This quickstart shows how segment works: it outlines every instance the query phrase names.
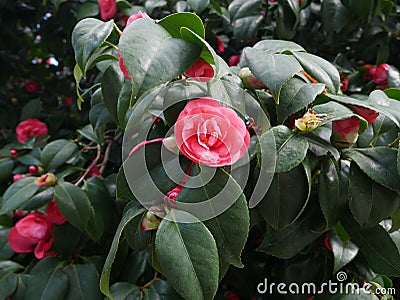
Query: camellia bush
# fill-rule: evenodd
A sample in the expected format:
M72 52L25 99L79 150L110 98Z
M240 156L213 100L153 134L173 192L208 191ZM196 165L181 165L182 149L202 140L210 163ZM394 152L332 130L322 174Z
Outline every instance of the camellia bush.
M71 30L70 51L64 49L64 73L46 67L54 75L38 76L38 81L25 79L35 71L20 70L22 93L10 78L3 93L12 129L4 125L0 163L0 299L339 299L395 299L400 273L400 87L397 2L388 0L261 1L255 0L214 1L99 1L53 1L30 4L41 8L40 13L69 11L76 24ZM47 81L69 82L68 90L40 84L40 77ZM327 282L336 284L336 290L328 289ZM67 115L54 125L58 115Z

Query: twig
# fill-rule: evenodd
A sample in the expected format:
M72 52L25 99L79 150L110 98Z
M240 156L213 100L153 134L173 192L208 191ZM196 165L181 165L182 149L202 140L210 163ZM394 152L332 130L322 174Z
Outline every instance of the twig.
M101 156L101 149L100 145L97 145L97 154L95 158L91 163L84 173L83 174L78 180L75 184L77 186L81 185L80 184L85 178L90 171L97 163Z
M99 173L102 174L103 174L104 171L110 156L111 150L113 143L119 140L119 138L124 134L121 132L118 134L108 142L107 147L105 151L103 160L101 164L100 165Z
M150 287L158 278L158 274L156 271L152 280L151 280L142 287L142 289L146 289L150 288Z

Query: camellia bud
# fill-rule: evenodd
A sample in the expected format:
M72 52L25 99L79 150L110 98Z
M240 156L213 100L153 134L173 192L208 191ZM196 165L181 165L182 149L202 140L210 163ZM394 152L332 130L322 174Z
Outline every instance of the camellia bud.
M357 140L358 138L358 133L360 125L360 121L357 117L353 116L353 117L343 120L333 121L332 124L332 128L331 143L340 148L352 146Z
M31 174L36 175L42 172L43 170L43 168L39 166L31 165L28 169Z
M315 112L311 112L309 109L304 115L302 118L298 119L295 120L295 126L299 131L306 132L310 132L314 130L321 124L321 119L322 121L325 116L326 118L326 114L318 114Z
M47 173L39 177L37 177L34 183L35 185L40 186L50 187L55 185L57 183L57 179L55 175L52 173Z
M153 230L157 229L160 223L160 222L159 218L155 215L153 211L149 210L143 217L140 228L141 228L142 231L146 231Z
M239 72L238 75L242 80L243 84L245 88L258 89L263 89L267 88L267 86L254 76L248 67L244 67L246 68L242 68Z
M18 151L16 149L12 149L10 150L10 154L12 157L16 157L18 155Z
M24 175L22 174L15 174L13 177L13 182L15 182L27 176Z

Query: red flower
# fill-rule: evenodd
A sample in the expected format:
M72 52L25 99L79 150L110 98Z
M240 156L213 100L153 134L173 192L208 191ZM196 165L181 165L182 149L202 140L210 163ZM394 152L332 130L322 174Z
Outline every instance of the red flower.
M66 97L62 99L62 105L64 106L68 106L69 108L72 104L72 102L73 100L71 96L70 97Z
M98 2L100 9L100 15L102 20L105 21L106 21L113 18L117 11L117 7L116 0L98 0Z
M97 165L94 165L90 170L87 175L86 177L88 178L91 177L96 176L100 176L100 174L101 176L100 171Z
M48 203L46 207L46 210L48 217L49 222L56 224L64 224L67 220L62 214L57 205L54 199Z
M332 251L332 247L329 241L329 237L328 234L326 234L324 240L324 244L327 250L328 249L330 251Z
M353 110L359 115L365 119L366 119L369 125L375 122L375 121L379 115L380 114L370 109L354 105L348 105L349 108Z
M206 97L192 100L188 103L179 115L175 125L174 132L177 144L179 149L186 157L195 162L209 166L215 167L231 165L237 162L247 151L250 139L249 133L246 128L245 124L232 108L220 105L215 99Z
M46 215L40 212L35 212L30 214L18 221L10 231L8 237L8 242L13 250L18 253L25 253L34 252L36 258L40 259L44 258L48 254L47 251L51 248L53 241L52 234L53 228L53 224L49 222Z
M37 82L32 80L25 82L25 88L28 93L35 93L38 89L39 86Z
M348 75L346 75L342 73L340 73L341 89L342 92L346 92L348 89L349 82L349 78Z
M338 143L348 145L354 144L358 138L358 134L360 123L359 119L357 117L353 116L353 117L343 120L333 121L332 124L332 134L331 139L333 143Z
M225 51L225 47L223 42L220 36L217 35L216 38L218 45L218 51L217 49L216 53L223 53Z
M34 136L48 135L48 129L46 124L34 118L31 118L26 120L19 123L16 129L16 133L18 141L21 143L23 143L31 137Z
M386 64L381 64L377 67L373 76L373 80L375 84L382 85L387 85L388 81L388 70L390 69L390 65Z
M234 55L230 57L229 60L229 66L234 66L238 65L238 64L240 60L240 55Z
M183 73L188 77L189 77L193 78L198 81L202 82L206 82L210 80L214 75L214 71L213 67L204 60L202 58L198 58L196 62L187 70Z

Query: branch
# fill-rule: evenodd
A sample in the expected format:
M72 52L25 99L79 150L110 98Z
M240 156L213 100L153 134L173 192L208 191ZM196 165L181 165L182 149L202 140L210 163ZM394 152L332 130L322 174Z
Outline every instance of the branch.
M78 180L75 184L77 187L82 182L90 171L97 163L101 156L101 149L100 145L98 145L96 146L97 152L97 154L95 158L91 163L84 173L83 174Z

